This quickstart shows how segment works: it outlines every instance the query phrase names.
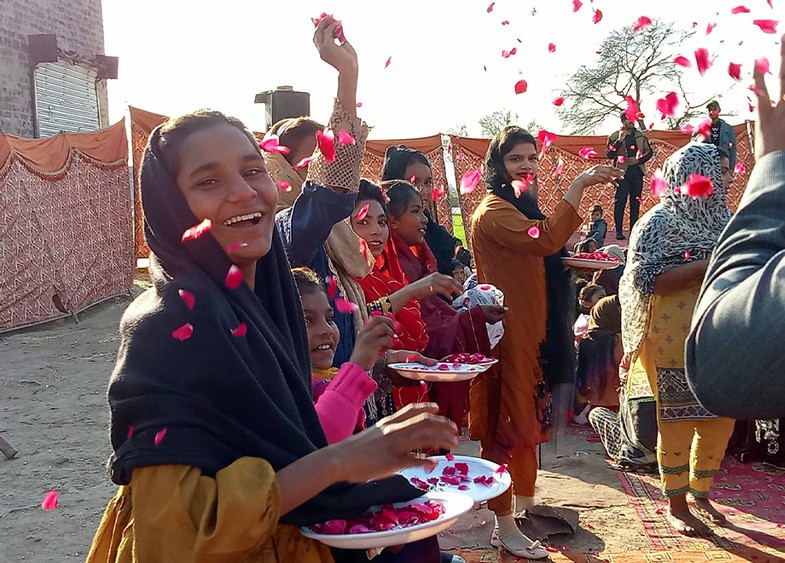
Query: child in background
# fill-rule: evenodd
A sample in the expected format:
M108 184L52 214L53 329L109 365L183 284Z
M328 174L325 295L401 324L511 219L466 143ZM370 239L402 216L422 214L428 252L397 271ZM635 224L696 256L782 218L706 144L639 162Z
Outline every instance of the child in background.
M589 227L589 231L587 235L587 239L593 239L598 247L604 246L607 232L607 223L603 217L603 208L598 204L594 204L591 210L591 221Z
M598 301L606 296L606 291L602 286L593 283L589 283L580 290L578 298L581 311L574 325L574 333L576 349L580 341L583 337L588 327L590 318L591 309Z
M463 287L468 277L465 266L461 262L454 258L452 262L453 267L453 271L452 276L456 281L458 283Z

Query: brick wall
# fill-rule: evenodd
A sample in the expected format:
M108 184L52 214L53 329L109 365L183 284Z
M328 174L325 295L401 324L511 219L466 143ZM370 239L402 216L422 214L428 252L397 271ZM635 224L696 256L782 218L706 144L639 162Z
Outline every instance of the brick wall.
M35 132L32 81L33 69L29 62L27 36L34 34L55 34L60 52L70 52L80 57L91 58L97 54L104 54L104 42L101 0L0 0L0 132L26 137L33 137ZM98 87L99 105L102 109L102 126L107 125L105 118L107 105L106 88Z

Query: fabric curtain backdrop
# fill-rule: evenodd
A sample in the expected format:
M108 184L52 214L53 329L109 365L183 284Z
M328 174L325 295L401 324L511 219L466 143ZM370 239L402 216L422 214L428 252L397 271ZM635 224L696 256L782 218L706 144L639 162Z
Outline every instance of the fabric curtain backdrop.
M125 122L122 121L106 129L89 133L59 134L47 139L26 139L0 134L0 287L4 288L0 304L0 331L18 328L73 314L112 296L126 292L132 286L134 273L132 215L127 161L128 151Z

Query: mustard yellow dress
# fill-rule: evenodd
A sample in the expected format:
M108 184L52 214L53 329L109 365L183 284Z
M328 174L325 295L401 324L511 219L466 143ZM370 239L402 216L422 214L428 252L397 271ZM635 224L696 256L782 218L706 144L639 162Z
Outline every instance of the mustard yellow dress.
M327 546L301 535L298 527L279 523L279 486L273 469L263 458L243 457L218 472L214 478L204 476L198 468L185 465L167 465L144 467L133 470L131 484L121 487L106 509L87 558L87 563L146 563L150 562L239 563L331 563L335 560Z

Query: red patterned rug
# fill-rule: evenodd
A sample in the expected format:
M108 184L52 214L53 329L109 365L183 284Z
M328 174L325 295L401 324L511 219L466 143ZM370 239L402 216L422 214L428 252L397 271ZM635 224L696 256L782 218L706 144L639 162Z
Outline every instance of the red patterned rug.
M762 463L742 463L729 456L724 460L710 497L719 510L728 518L729 525L722 528L713 525L715 535L710 538L689 538L678 533L668 524L666 502L660 491L659 479L655 476L617 471L617 475L630 500L643 523L647 533L657 549L691 550L720 548L733 550L743 547L765 547L777 549L785 557L785 469Z

